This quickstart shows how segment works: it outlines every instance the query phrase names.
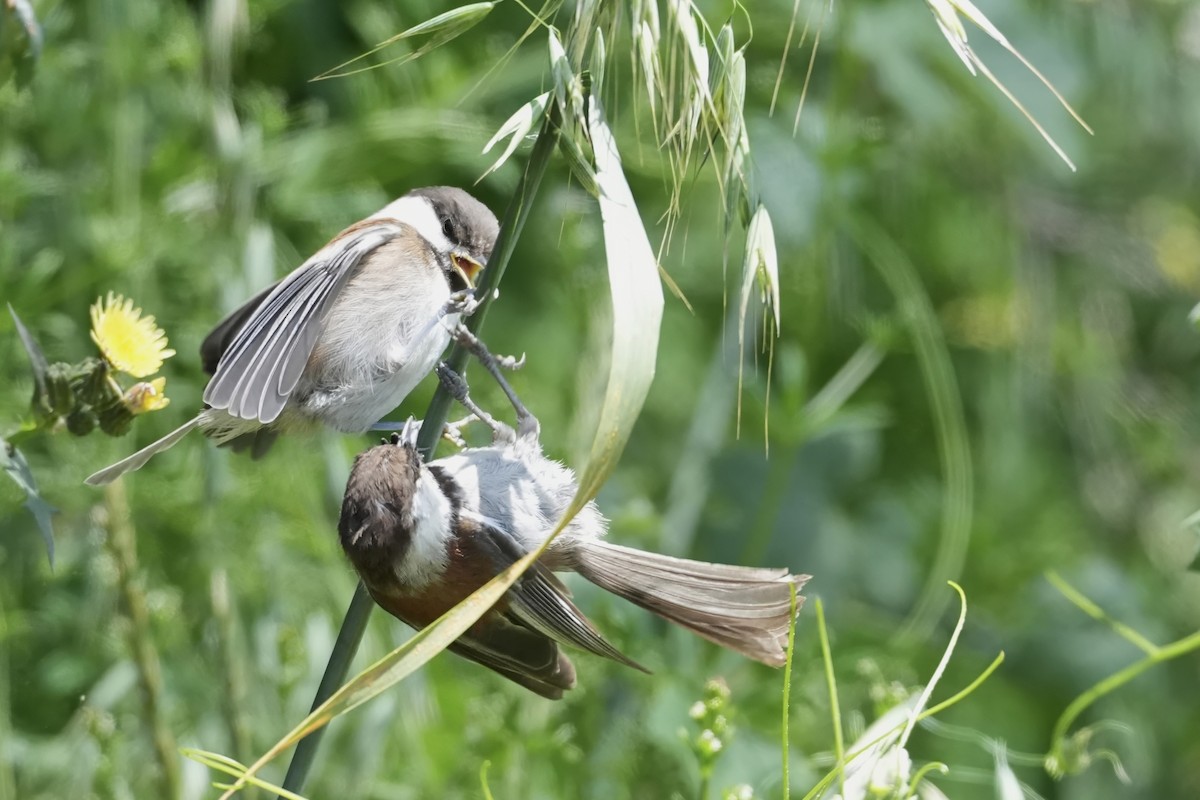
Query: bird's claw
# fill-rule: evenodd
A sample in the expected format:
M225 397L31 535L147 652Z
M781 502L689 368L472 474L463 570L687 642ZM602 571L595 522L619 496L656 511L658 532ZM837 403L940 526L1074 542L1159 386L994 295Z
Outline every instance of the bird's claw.
M478 308L481 302L475 298L473 289L465 289L451 294L445 305L445 314L457 314L463 317L470 317Z
M443 434L443 438L460 449L468 448L468 444L462 434L462 429L477 419L474 414L471 414L459 420L452 422L447 422L444 427Z

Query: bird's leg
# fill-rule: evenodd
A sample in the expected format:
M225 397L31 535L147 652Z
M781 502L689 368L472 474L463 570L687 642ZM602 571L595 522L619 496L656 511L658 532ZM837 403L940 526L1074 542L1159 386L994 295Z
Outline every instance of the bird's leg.
M404 421L380 421L371 426L369 431L376 432L391 432L391 437L383 439L382 443L400 444L410 441L414 444L422 422L411 418ZM444 427L442 436L452 444L460 448L468 446L460 431L476 419L472 414L464 418L454 422L447 422Z
M540 424L537 419L522 402L502 373L501 368L518 369L525 364L525 354L519 360L511 356L497 356L489 351L484 343L460 323L452 331L452 335L461 345L475 356L496 381L513 406L517 417L517 437L538 439L540 431Z
M477 405L469 395L469 388L465 379L451 368L444 362L440 362L436 369L436 373L442 385L453 398L468 410L472 414L491 429L495 440L515 441L516 433L508 426L497 420Z

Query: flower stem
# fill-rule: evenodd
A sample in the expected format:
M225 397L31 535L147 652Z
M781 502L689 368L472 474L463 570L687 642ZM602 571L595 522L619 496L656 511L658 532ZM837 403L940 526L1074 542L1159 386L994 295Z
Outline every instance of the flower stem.
M163 682L160 661L153 642L153 635L145 590L140 581L136 553L136 537L123 482L118 480L105 487L105 510L107 514L105 542L116 564L118 585L129 619L129 642L139 679L145 724L150 730L156 755L159 763L160 797L173 800L181 796L181 775L175 739L164 717L162 706Z
M533 202L556 145L559 115L556 106L552 105L534 145L524 173L506 210L497 241L476 292L480 305L467 322L468 329L478 334L531 210ZM374 604L361 581L350 603L313 702L314 709L324 703L344 682L363 635ZM424 416L417 444L426 461L431 457L449 413L452 397L439 385ZM300 792L327 726L323 726L298 743L282 787L291 792ZM454 370L462 375L468 353L456 343L445 362Z

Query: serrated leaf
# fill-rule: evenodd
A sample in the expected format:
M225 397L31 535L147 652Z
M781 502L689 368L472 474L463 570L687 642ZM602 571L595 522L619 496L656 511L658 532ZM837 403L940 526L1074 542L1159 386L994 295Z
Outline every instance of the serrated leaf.
M663 300L654 254L619 162L612 133L603 119L599 98L592 98L588 123L596 154L596 170L613 308L613 346L609 378L594 440L587 462L580 468L577 494L540 549L526 555L450 611L344 685L238 777L221 798L226 799L252 781L259 770L298 740L388 689L436 656L487 612L597 492L617 461L637 418L654 375Z
M481 22L495 6L496 2L480 2L457 7L409 28L378 44L371 49L317 76L314 80L322 80L353 75L379 67L397 63L403 65L452 40ZM364 59L399 41L428 35L430 40L414 51L379 64L346 71L342 71L348 66Z
M502 125L484 147L481 153L486 154L504 138L509 137L509 142L504 151L497 160L480 176L480 180L497 170L501 166L513 155L520 144L542 120L549 100L550 92L545 92L522 106Z
M46 375L48 368L48 364L39 344L22 322L10 303L8 309L12 318L19 337L30 361L36 389L37 396L41 397L46 394Z
M56 510L42 499L38 490L34 476L23 454L10 443L0 439L0 466L25 493L26 497L24 504L33 516L46 546L48 558L52 568L54 561L54 546L52 516Z

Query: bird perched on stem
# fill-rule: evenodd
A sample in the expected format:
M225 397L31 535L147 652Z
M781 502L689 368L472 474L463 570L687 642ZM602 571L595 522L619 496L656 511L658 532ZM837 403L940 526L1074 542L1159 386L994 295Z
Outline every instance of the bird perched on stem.
M415 446L416 423L357 457L348 481L338 527L342 547L378 605L417 629L424 628L525 555L541 545L577 491L573 472L542 454L537 419L527 411L478 340L459 326L460 341L473 349L501 385L517 411L517 430L494 420L470 401L465 383L442 364L438 375L456 398L494 430L494 442L424 464ZM604 541L607 522L593 502L587 505L500 601L448 648L545 697L556 699L575 685L575 669L558 645L570 645L645 671L611 644L574 603L555 572L571 572L709 640L771 666L784 664L793 586L798 591L809 578L786 571L706 563L650 553Z
M430 187L414 190L342 232L288 276L257 295L218 324L200 346L205 369L212 375L203 395L206 406L196 417L152 444L86 479L97 486L138 468L197 428L214 441L262 455L277 434L325 425L346 433L362 433L393 410L432 368L449 342L449 328L473 308L474 279L490 257L499 228L493 213L465 191L450 187Z

